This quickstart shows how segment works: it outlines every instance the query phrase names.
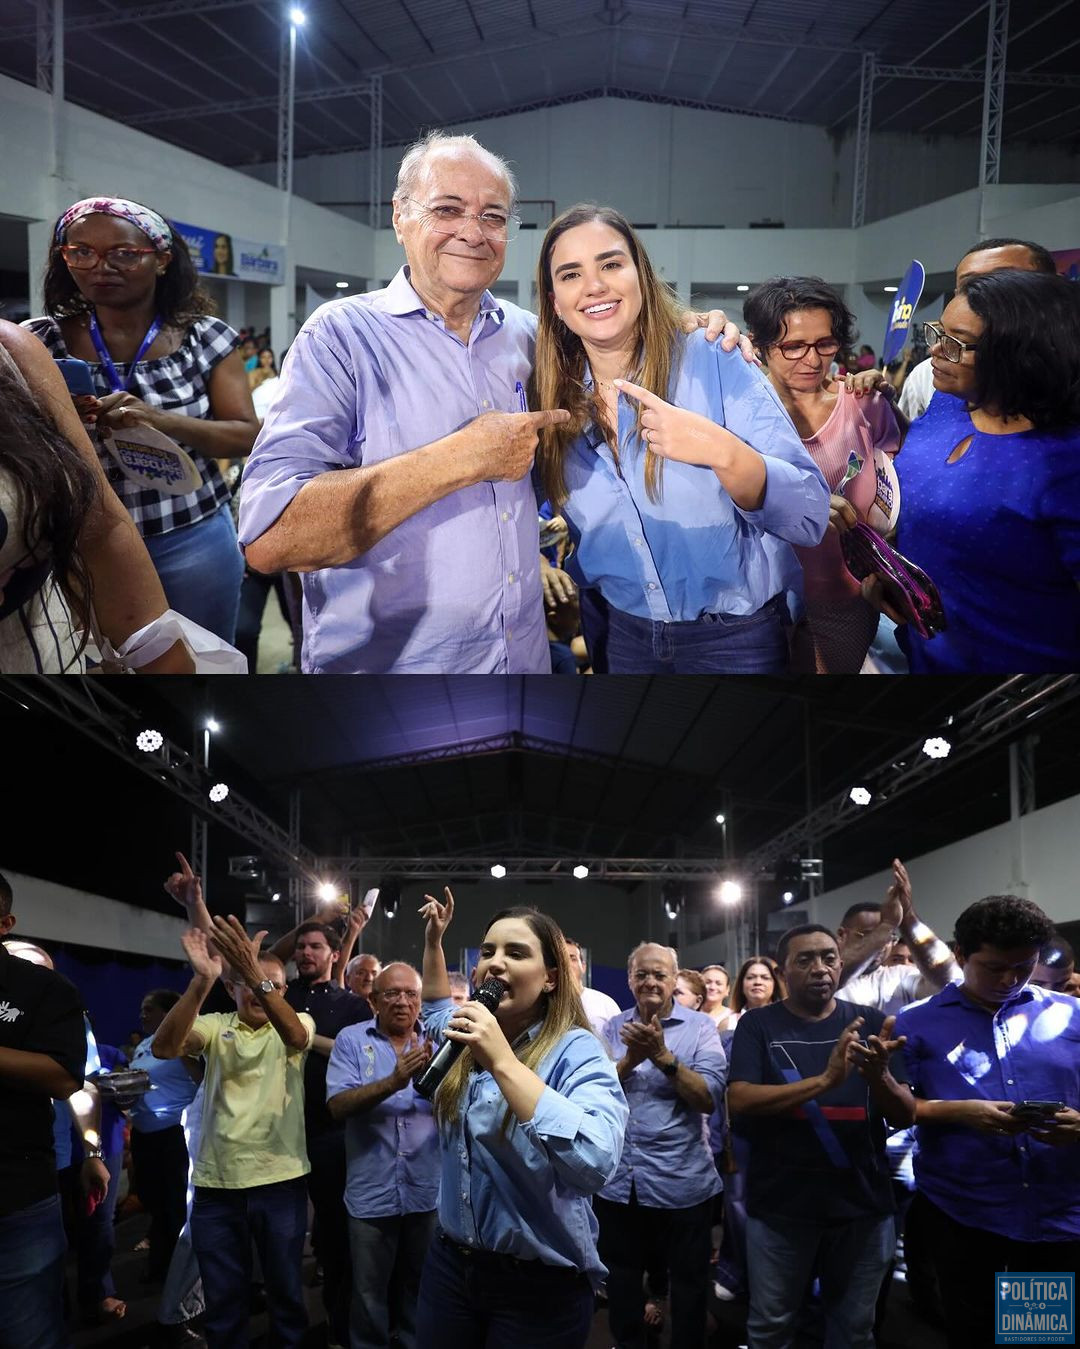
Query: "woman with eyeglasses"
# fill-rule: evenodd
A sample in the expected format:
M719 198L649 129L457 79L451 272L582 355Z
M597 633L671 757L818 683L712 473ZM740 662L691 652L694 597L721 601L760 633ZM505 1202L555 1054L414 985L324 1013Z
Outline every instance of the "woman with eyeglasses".
M902 628L899 634L915 673L1076 671L1080 662L1080 288L1063 277L1039 272L1003 270L971 277L947 305L939 323L925 325L935 391L925 415L911 426L899 467L904 502L899 545L938 584L948 628L930 640ZM864 585L869 598L881 603L880 586L873 577Z
M788 669L788 598L800 604L801 580L791 544L811 546L821 539L829 517L826 486L769 386L738 351L727 353L697 333L682 334L678 302L659 278L629 222L612 208L581 204L561 214L546 231L538 266L539 316L530 406L569 410L569 422L540 429L536 468L543 495L567 521L573 550L566 569L582 589L582 623L594 670L616 673L782 673Z
M875 450L893 456L901 445L901 430L892 403L896 393L880 372L853 373L839 383L828 374L834 357L853 345L856 321L835 290L817 277L775 277L755 288L743 306L747 328L772 384L830 490L830 527L817 546L795 546L803 569L807 616L813 644L813 667L817 673L858 673L878 628L879 612L862 597L860 584L845 567L837 531L866 517L876 495Z
M46 316L26 321L56 359L77 358L90 364L97 398L83 400L80 409L86 422L111 431L148 427L177 441L194 466L183 475L132 470L98 441L98 450L109 481L143 536L171 607L230 642L234 637L243 566L218 457L240 457L250 452L258 427L246 374L236 349L237 333L212 315L212 302L200 287L185 241L157 211L126 199L99 197L76 202L56 222L44 279Z

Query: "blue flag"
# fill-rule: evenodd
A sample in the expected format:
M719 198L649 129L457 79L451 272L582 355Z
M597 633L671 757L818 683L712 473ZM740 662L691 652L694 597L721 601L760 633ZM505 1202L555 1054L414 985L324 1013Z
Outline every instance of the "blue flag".
M921 297L925 279L925 270L921 263L916 260L911 263L902 280L895 298L886 330L881 359L882 369L897 359L906 344L912 317Z

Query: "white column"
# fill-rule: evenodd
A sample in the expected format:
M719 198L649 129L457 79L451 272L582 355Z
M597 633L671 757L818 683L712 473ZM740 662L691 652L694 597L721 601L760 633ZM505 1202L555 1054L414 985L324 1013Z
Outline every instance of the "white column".
M522 309L531 310L532 304L532 279L531 274L517 278L517 303Z
M271 346L278 355L290 345L296 333L296 268L291 255L287 254L283 284L271 287L270 316Z
M27 221L29 284L29 303L31 316L38 316L44 313L44 303L42 283L52 236L53 220Z

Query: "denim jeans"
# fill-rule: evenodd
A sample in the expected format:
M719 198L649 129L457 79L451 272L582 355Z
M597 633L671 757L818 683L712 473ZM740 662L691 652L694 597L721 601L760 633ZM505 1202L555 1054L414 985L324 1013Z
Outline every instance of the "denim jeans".
M262 1266L270 1320L278 1349L299 1349L308 1323L302 1292L301 1267L307 1215L307 1195L304 1177L241 1189L196 1188L191 1223L192 1242L202 1277L206 1308L203 1332L210 1349L235 1349L248 1343L249 1296L252 1268L251 1246L253 1240Z
M230 643L234 643L244 566L231 513L226 505L214 514L192 525L144 540L165 592L169 606Z
M400 1349L416 1349L416 1306L424 1261L435 1231L435 1210L369 1219L349 1218L349 1240L352 1262L352 1298L350 1318L349 1349L384 1349L391 1344L391 1335Z
M822 1313L825 1321L824 1349L875 1349L873 1329L877 1296L896 1247L895 1216L890 1214L831 1224L787 1223L780 1227L749 1215L747 1222L748 1271L750 1292L748 1335L750 1349L786 1349L795 1342L801 1312L815 1274L819 1281Z
M584 629L595 672L617 674L782 674L788 671L789 660L787 608L781 594L747 616L711 614L690 622L665 622L650 620L606 606L606 628L593 644L592 639L597 610L581 606Z
M416 1326L417 1344L428 1349L585 1349L593 1319L594 1297L586 1278L576 1270L479 1251L465 1254L438 1232L429 1246L420 1285Z
M712 1198L686 1208L660 1209L639 1204L633 1192L627 1204L594 1197L594 1210L600 1225L600 1257L608 1268L607 1290L610 1330L617 1349L645 1349L643 1272L650 1255L666 1260L669 1275L672 1345L684 1349L705 1349L711 1239Z
M59 1198L54 1196L0 1218L0 1349L67 1349L70 1343L64 1324L63 1291L66 1244Z

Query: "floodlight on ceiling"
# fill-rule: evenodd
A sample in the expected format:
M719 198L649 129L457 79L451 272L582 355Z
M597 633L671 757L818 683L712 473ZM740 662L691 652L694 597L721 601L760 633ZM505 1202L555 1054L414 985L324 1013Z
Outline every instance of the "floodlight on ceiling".
M725 880L720 885L718 894L721 903L731 906L739 903L742 898L743 892L740 884L731 880Z
M726 821L726 816L722 813L718 813L715 817L715 822L719 825L724 825Z
M583 864L578 864L573 869L573 876L577 879L581 880L587 878L589 875L589 867Z
M320 884L317 890L318 898L324 903L333 903L339 898L339 887L331 882L327 881Z
M795 898L794 892L790 890L783 891L782 900L785 905L791 904Z
M942 736L928 737L923 743L922 752L932 759L942 759L948 756L951 751L951 742Z
M212 733L216 733L220 731L221 727L219 723L213 718L207 718L204 723L204 729Z
M289 9L289 19L291 24L295 27L302 27L306 22L306 13L301 9L294 6Z
M740 284L736 286L737 292L744 293L750 291L750 286L747 284Z
M507 873L506 867L502 864L497 863L491 866L490 871L493 878L497 879L501 879L505 877Z
M148 753L155 752L162 747L164 740L162 733L154 729L145 729L136 736L136 746L140 751Z
M350 283L345 280L340 280L335 283L335 287L338 289L347 289Z
M229 788L227 784L223 783L217 783L210 788L208 795L211 802L217 804L222 802L229 796Z
M864 807L869 805L872 799L872 794L870 790L863 786L852 787L849 793L850 800L856 805L860 807Z

